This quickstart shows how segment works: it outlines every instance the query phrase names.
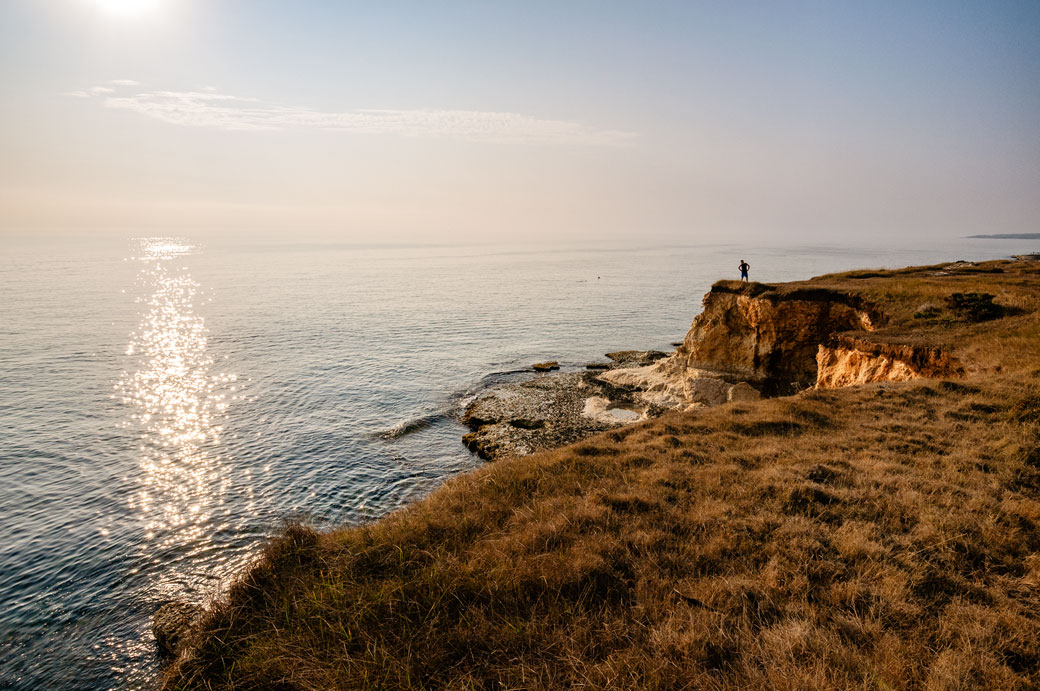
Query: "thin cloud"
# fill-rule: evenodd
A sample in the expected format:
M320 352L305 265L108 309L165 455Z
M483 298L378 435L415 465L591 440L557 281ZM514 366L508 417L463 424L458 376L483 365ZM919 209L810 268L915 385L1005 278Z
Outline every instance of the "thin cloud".
M149 91L123 95L101 94L106 108L129 111L173 125L234 131L316 130L357 134L393 135L417 138L446 138L472 141L573 144L592 146L617 146L631 143L638 135L632 132L596 128L572 121L544 119L518 113L487 111L433 109L361 109L339 112L327 112L301 107L292 107L221 93L208 88L200 91ZM72 92L80 97L83 92Z
M109 81L108 84L115 86L132 87L136 86L140 86L140 82L134 80L128 79L115 79Z

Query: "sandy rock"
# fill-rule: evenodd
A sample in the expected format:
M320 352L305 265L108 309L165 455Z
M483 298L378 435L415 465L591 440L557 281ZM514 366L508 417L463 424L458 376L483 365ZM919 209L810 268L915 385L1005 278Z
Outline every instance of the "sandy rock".
M610 370L599 375L597 379L611 384L618 387L629 387L645 389L655 385L665 383L665 379L655 370L653 365L619 368Z
M648 410L657 411L655 414L659 414L671 409L679 408L686 404L686 400L682 396L681 392L677 393L674 389L669 388L662 390L654 390L641 392L637 394L637 398L641 403L645 404Z
M741 402L757 400L761 398L761 393L746 382L739 382L731 387L726 395L729 402Z
M614 386L636 390L635 398L649 408L660 412L679 407L687 403L683 389L682 380L674 376L668 359L662 359L654 364L640 367L622 368L614 369L599 375L598 379Z
M685 389L686 399L691 402L709 406L720 405L728 401L728 394L733 385L723 379L712 377L695 377L687 380Z

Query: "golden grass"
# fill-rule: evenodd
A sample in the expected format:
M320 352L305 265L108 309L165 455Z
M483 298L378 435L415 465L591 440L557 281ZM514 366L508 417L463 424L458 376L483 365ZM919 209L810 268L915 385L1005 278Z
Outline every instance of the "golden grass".
M1005 274L946 277L911 272L870 278L824 277L815 282L857 289L891 314L890 330L923 328L925 339L949 342L981 363L966 380L876 384L667 415L555 451L501 461L451 481L428 499L366 527L318 533L304 527L290 528L208 614L193 647L167 672L167 688L728 689L1014 689L1040 686L1040 361L1036 304L1040 279L1030 265L1005 265ZM912 319L918 303L967 286L985 287L1022 311L994 323L918 327Z

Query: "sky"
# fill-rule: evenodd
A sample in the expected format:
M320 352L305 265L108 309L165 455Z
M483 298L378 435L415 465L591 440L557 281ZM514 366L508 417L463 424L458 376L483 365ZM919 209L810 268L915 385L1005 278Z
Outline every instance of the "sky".
M969 234L1040 232L1040 1L942 0L677 2L589 0L359 2L346 0L0 0L0 233L306 233L353 242L591 242L622 239L685 242L913 238L929 240Z

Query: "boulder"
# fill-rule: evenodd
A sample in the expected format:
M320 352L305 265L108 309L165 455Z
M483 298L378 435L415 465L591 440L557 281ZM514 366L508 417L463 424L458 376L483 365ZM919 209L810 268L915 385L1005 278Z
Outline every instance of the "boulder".
M746 382L739 382L731 387L726 395L729 402L740 402L757 400L761 398L761 393Z
M687 380L685 395L686 400L693 403L699 403L706 406L714 406L723 404L729 400L728 395L732 386L724 379L712 377L695 377Z

